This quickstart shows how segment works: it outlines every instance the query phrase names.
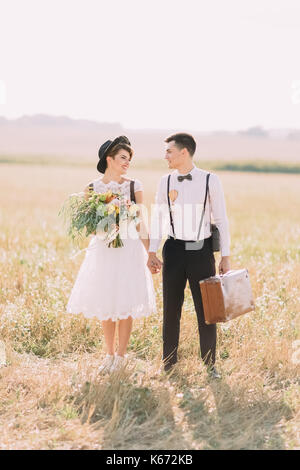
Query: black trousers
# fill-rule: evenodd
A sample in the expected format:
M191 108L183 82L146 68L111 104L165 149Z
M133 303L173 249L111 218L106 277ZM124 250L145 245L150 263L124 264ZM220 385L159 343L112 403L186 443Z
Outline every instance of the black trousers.
M186 250L186 243L182 240L177 240L171 237L165 241L162 252L163 262L163 356L164 366L166 370L177 362L177 352L179 340L181 311L184 299L184 290L188 279L197 316L201 355L206 365L212 365L215 363L216 341L216 324L206 325L205 323L199 281L208 277L215 275L215 260L212 248L212 241L211 237L204 240L203 247L199 250Z

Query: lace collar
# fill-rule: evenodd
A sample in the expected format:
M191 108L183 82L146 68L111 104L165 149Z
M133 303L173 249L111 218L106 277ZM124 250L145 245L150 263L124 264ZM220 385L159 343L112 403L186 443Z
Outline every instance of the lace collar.
M100 178L93 183L97 184L101 184L105 186L114 185L118 186L122 186L126 184L130 183L131 180L126 180L121 183L119 183L115 181L112 180L107 183L104 183L102 180L102 178Z
M109 190L113 191L111 192L116 192L127 193L131 180L126 180L122 183L119 183L115 181L111 180L111 181L107 183L103 183L102 178L99 178L93 182L95 192L105 192Z

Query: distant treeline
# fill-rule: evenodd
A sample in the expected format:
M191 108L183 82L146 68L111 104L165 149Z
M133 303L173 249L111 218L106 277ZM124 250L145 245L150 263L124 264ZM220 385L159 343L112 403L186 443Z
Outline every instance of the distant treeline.
M226 171L249 172L272 173L300 174L300 163L276 161L257 160L255 161L239 161L207 160L205 161L197 159L195 165L206 170ZM96 165L97 161L93 162L90 160L74 158L43 156L0 156L0 164L14 164L41 165L83 167L91 167ZM155 170L168 170L167 162L163 159L148 159L134 158L132 162L133 168Z
M283 173L300 174L300 164L293 164L277 162L262 162L251 163L253 162L221 162L212 164L208 162L208 168L221 171L229 171L250 172L273 173Z

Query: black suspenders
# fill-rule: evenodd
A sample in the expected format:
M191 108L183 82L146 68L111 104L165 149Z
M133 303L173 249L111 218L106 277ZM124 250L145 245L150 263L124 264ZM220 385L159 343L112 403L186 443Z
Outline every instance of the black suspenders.
M176 235L175 234L173 220L172 213L170 205L169 191L170 183L170 175L171 177L170 173L168 176L167 187L167 196L169 211L170 219L170 223L172 228L174 239L176 239Z
M209 172L206 176L206 187L204 203L203 209L200 221L198 233L197 237L197 241L199 241L199 238L204 216L206 205L208 189L210 173ZM174 239L176 239L176 235L175 234L173 218L171 208L169 194L170 183L170 179L171 175L169 173L167 183L167 196L169 211L170 218L170 222L172 229Z
M204 216L206 205L207 198L208 188L210 174L209 172L206 176L206 186L205 197L203 209L199 226L199 229L197 237L197 241L199 241L200 233Z
M135 204L136 202L136 201L134 189L134 180L131 180L130 185L130 200L134 202Z

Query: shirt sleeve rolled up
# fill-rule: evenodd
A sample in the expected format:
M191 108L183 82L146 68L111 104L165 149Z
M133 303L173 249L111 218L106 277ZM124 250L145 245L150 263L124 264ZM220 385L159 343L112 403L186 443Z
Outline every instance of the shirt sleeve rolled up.
M219 177L215 174L211 174L210 179L209 186L209 190L210 208L213 219L219 231L220 235L220 247L222 256L230 256L230 241L229 224L226 209L225 199L223 189Z

